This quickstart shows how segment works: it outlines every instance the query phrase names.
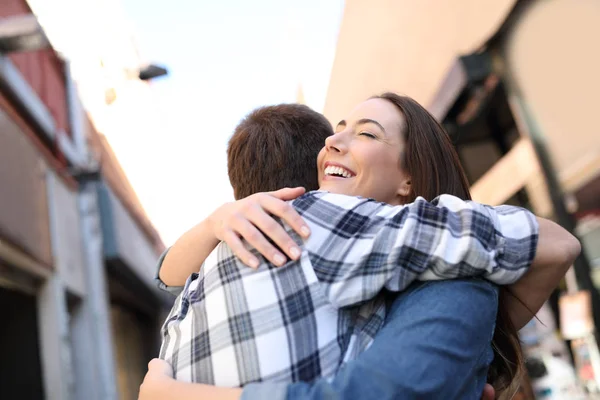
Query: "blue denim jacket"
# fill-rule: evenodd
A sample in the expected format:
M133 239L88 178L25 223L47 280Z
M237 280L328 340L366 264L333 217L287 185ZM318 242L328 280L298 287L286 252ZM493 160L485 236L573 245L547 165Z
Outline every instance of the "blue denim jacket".
M317 399L359 399L363 400L410 399L480 399L485 382L489 365L493 358L491 340L494 332L498 301L498 291L495 285L481 279L417 282L394 300L383 329L378 333L372 346L355 360L347 364L332 381L322 379L312 383L297 383L291 384L261 383L249 384L244 388L242 400Z

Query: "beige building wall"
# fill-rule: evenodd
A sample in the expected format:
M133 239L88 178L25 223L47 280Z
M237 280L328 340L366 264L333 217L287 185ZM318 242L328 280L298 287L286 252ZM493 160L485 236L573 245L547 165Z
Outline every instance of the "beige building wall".
M515 0L480 1L474 0L458 0L450 2L431 0L347 0L344 12L324 112L333 124L343 118L357 104L370 96L389 90L409 95L425 106L429 106L457 57L477 51L498 30L515 4ZM564 189L573 193L600 173L600 125L597 121L600 89L600 54L598 41L600 37L600 3L596 0L535 0L518 15L501 45L511 92L517 94L530 110L530 115L546 141ZM490 194L490 188L498 187L498 181L526 185L536 212L547 216L551 211L551 205L531 145L525 140L515 151L472 188L474 196L485 202L502 203L518 188ZM522 179L514 183L515 170ZM525 164L527 172L522 171Z
M457 56L472 52L484 44L491 35L495 33L514 4L516 0L496 0L492 1L470 0L441 1L435 0L347 0L341 25L337 48L324 110L324 114L332 121L340 120L358 103L375 94L390 90L409 95L424 105L428 105L452 63Z
M600 113L600 4L597 0L552 0L534 2L519 18L507 38L504 50L508 70L517 93L525 101L547 144L566 190L575 190L600 171L600 125L597 120Z
M136 214L146 220L154 218L161 206L152 200L153 193L149 192L145 183L150 179L154 179L163 169L156 163L155 156L164 146L164 139L161 139L165 127L161 122L160 103L148 83L138 79L139 68L144 66L146 61L140 56L131 24L124 11L121 0L27 0L54 46L69 61L70 71L76 83L78 94L90 120L92 128L101 134L106 143L110 147L112 162L118 171L119 188L115 188ZM64 17L68 15L78 15L66 24ZM148 209L148 204L154 204L153 210ZM142 141L145 151L139 151ZM111 186L116 181L108 179Z

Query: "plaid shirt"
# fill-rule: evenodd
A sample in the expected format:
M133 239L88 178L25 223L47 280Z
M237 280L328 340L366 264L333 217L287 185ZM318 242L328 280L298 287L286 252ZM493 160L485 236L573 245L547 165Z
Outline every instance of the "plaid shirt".
M525 272L533 259L537 243L537 222L532 214L521 208L506 206L492 208L446 195L441 196L430 203L421 198L406 206L391 206L368 199L311 191L292 202L311 229L311 236L303 244L302 258L277 269L253 250L262 262L258 270L246 268L223 242L208 258L200 271L188 279L162 329L163 341L160 356L172 365L177 380L234 387L260 381L284 382L311 381L321 377L333 377L344 362L354 358L368 347L386 319L386 306L382 290L401 291L416 279L427 280L482 276L498 284L512 284ZM301 239L286 226L286 230L301 244ZM163 289L170 289L160 282Z

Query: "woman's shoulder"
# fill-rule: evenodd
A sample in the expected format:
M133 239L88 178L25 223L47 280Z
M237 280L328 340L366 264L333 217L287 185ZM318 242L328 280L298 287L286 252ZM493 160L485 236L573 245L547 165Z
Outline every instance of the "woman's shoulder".
M359 196L354 196L329 192L328 191L316 190L304 194L291 202L294 208L301 213L315 209L325 209L331 212L342 212L351 210L363 214L368 214L372 212L376 212L384 208L394 209L395 207L385 203L379 202L371 198L367 198Z

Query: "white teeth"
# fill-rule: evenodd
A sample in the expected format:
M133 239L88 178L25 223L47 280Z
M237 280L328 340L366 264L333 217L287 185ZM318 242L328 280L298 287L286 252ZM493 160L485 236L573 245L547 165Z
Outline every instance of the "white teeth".
M334 175L343 176L344 178L348 178L352 177L352 174L343 168L336 166L327 166L324 171L325 175Z

